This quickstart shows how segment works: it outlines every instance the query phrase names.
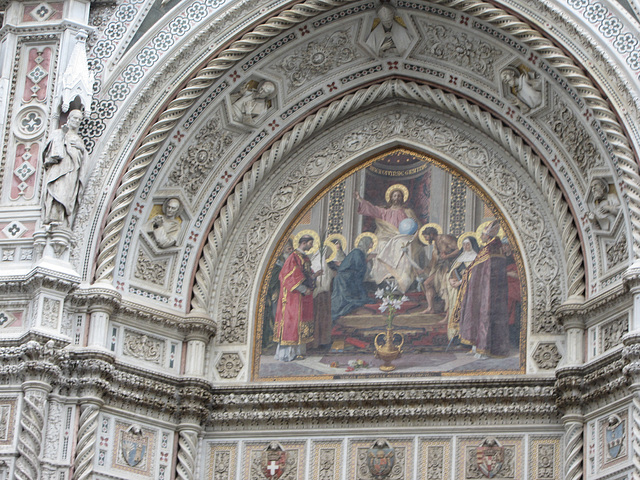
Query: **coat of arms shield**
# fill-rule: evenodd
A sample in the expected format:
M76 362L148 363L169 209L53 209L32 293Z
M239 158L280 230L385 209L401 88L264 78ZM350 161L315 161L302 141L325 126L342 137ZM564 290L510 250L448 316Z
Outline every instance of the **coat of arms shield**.
M504 446L503 448L495 438L486 438L476 450L477 466L481 473L488 478L494 478L499 473L503 466L504 462Z
M606 438L607 452L610 458L613 459L617 458L623 450L623 444L625 437L625 423L616 415L611 415L608 420L608 424L605 431Z
M269 445L262 453L262 470L265 477L270 480L272 479L277 480L285 473L286 466L287 452L278 443L274 442Z
M395 463L395 452L394 450L385 439L377 439L367 452L367 458L366 463L370 473L376 479L382 479L388 476L391 472Z
M127 430L122 433L120 449L122 456L127 464L132 467L136 467L144 460L147 449L147 443L141 429L138 425L131 425Z

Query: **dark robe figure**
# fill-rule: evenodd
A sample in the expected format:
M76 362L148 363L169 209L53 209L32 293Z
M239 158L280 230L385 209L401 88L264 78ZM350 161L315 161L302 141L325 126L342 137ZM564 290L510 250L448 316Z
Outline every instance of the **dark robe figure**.
M508 303L508 292L506 260L502 250L502 243L496 235L499 229L499 223L495 222L496 228L493 223L482 234L482 241L492 238L479 252L475 260L464 273L454 316L459 316L459 334L461 343L473 346L472 352L479 358L486 358L487 355L500 357L507 356L509 352Z
M367 272L367 256L366 251L371 247L371 239L365 236L360 242L357 248L351 251L339 265L337 270L337 274L333 282L333 289L331 299L331 316L334 323L340 317L346 315L370 302L364 286L364 279Z

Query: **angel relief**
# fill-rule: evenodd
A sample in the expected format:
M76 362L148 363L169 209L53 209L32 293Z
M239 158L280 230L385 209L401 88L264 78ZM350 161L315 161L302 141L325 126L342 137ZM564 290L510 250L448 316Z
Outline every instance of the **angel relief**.
M255 379L396 375L407 376L462 374L466 372L523 373L526 324L526 292L521 258L504 219L485 195L460 174L421 154L398 148L374 158L330 186L302 212L279 244L263 281L258 308Z

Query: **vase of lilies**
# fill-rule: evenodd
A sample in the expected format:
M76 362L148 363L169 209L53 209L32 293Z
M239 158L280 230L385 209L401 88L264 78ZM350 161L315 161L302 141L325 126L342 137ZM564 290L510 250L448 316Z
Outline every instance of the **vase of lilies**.
M401 293L397 293L390 287L376 290L376 297L382 300L379 310L383 313L387 313L387 325L386 332L382 332L377 335L374 340L374 344L376 351L374 355L385 363L379 367L381 371L388 372L394 370L396 367L390 363L401 356L404 339L403 335L394 331L393 326L393 321L397 313L401 308L403 303L410 299ZM394 343L397 336L400 338L399 343ZM379 338L384 341L379 342Z

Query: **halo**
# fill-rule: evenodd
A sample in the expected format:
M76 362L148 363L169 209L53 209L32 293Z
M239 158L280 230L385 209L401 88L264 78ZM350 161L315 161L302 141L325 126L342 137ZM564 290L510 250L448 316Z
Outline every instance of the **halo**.
M336 259L337 253L337 249L333 243L325 241L323 248L331 250L330 251L330 252L327 256L326 260L326 264ZM326 250L325 253L326 255Z
M343 251L346 251L347 247L347 241L344 235L343 235L339 233L334 233L327 236L324 242L325 247L328 243L332 243L333 240L339 240Z
M403 202L407 202L407 201L409 197L409 192L406 186L405 186L401 184L395 184L390 186L387 190L385 194L385 199L388 204L390 201L390 197L392 192L396 190L400 190L403 194Z
M464 240L469 237L474 237L478 242L478 240L476 232L465 232L459 236L457 243L458 249L462 250L462 245Z
M491 220L489 220L480 224L476 230L476 238L480 246L484 246L488 242L483 242L481 239L482 233L485 228L495 221L495 219ZM497 236L501 239L505 236L505 233L501 226L500 228Z
M443 233L442 227L439 224L435 223L428 223L421 227L418 233L418 237L420 240L424 245L428 245L430 244L426 239L424 236L424 232L427 228L431 227L436 229L436 230L439 235Z
M320 239L318 234L316 231L309 229L298 232L294 238L293 242L294 244L294 248L298 248L300 238L305 235L309 235L313 238L314 242L313 247L306 253L309 255L316 253L319 249L320 243Z
M362 232L355 240L355 245L357 246L362 238L367 237L371 238L373 242L372 246L371 247L366 253L372 253L376 249L378 245L378 241L377 237L374 233L370 232Z

